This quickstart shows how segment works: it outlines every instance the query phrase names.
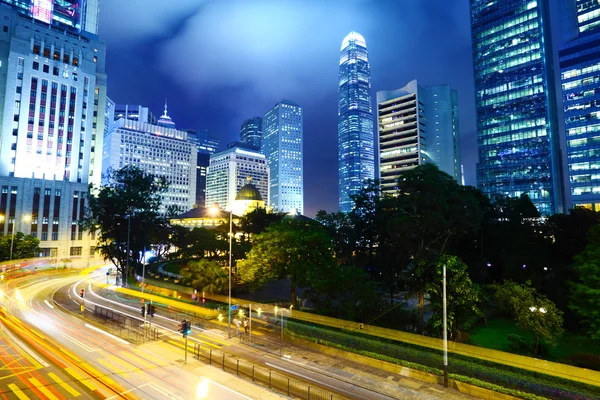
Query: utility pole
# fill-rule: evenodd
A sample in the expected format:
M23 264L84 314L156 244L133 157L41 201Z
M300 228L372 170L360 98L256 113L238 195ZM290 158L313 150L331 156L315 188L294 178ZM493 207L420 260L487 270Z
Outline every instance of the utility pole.
M127 287L126 283L129 270L129 258L130 238L130 231L131 213L129 213L127 219L128 217L128 222L127 241L126 262L125 276L122 277L123 282L122 283L122 287Z
M443 265L443 365L444 383L444 387L447 388L448 386L448 372L447 335L447 308L446 285L446 265Z

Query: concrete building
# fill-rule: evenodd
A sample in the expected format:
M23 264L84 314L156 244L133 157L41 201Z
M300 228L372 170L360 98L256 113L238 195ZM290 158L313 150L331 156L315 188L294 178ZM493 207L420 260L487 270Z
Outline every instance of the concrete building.
M61 258L73 254L89 255L95 241L91 236L82 232L79 224L85 205L88 183L99 184L101 171L101 151L105 123L106 97L105 44L95 36L81 29L81 14L77 13L65 20L63 12L68 2L62 2L41 20L41 10L22 7L28 1L0 1L0 25L4 26L0 34L0 64L4 72L0 76L0 185L6 200L0 202L0 213L4 218L4 224L0 225L0 234L12 234L12 223L16 223L15 230L30 233L41 240L42 255L55 250Z
M426 162L435 163L441 170L454 178L458 183L462 183L460 155L457 92L446 85L438 85L423 88L414 80L399 90L377 92L379 163L379 178L384 193L394 194L397 189L398 178L402 173Z
M267 112L263 120L263 139L261 151L266 157L269 168L270 177L269 192L270 190L269 205L277 212L293 212L303 213L303 121L302 108L291 101L283 100Z
M210 164L207 175L206 207L211 207L215 204L227 211L232 211L236 196L242 187L248 183L248 178L250 178L252 183L259 191L263 199L269 199L269 170L266 157L262 154L257 152L237 147L233 147L221 152L213 154L210 158Z
M197 151L196 178L196 194L195 207L205 207L206 201L206 185L207 171L210 164L210 156L215 153L219 145L219 140L211 137L207 131L186 130L189 142L195 144Z
M157 125L158 119L148 108L140 105L114 104L114 121L122 118L130 120L143 122L155 125Z
M599 88L600 78L600 3L592 1L571 0L561 2L563 21L563 48L559 51L566 136L568 172L570 195L569 207L584 207L600 212L600 92Z
M110 168L119 169L127 165L134 165L147 173L166 178L169 184L167 192L162 195L160 212L164 212L171 207L176 207L181 211L188 210L194 206L196 198L196 163L197 153L196 146L188 141L186 132L138 121L119 119L115 124L113 128L105 138L103 150L103 168L105 172Z

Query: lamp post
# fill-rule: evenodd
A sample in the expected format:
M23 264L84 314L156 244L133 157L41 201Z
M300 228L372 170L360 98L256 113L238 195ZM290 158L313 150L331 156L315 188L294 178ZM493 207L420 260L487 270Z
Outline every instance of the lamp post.
M547 311L544 307L540 307L538 308L534 306L532 306L528 308L532 313L536 313L536 312L542 315L544 315ZM539 340L537 334L535 334L535 342L534 355L537 356L539 349Z
M127 288L126 281L129 270L129 258L130 238L130 226L131 214L130 212L127 216L128 223L127 238L126 257L126 261L125 276L122 276L122 286Z
M231 289L232 285L231 281L232 269L232 238L233 234L232 227L232 210L229 213L229 259L228 266L229 270L228 275L228 338L231 339ZM209 210L211 215L215 216L218 215L221 210L217 204L214 204Z
M446 281L446 266L444 263L443 268L443 371L444 387L448 388L448 366L447 343L447 304Z

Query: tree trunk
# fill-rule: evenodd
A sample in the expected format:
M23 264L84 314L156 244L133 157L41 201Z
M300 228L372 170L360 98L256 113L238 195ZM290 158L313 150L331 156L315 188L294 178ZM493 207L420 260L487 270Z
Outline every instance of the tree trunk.
M422 291L417 295L419 296L418 305L418 321L419 331L422 335L424 332L424 317L423 313L424 309L424 292Z

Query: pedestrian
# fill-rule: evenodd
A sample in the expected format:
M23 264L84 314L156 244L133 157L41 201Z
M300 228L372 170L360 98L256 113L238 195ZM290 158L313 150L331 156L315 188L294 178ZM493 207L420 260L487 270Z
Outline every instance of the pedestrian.
M241 321L236 317L234 320L235 325L236 327L235 336L237 337L239 334L239 329L241 325Z
M248 335L249 327L248 320L249 319L245 318L243 323L245 334Z

